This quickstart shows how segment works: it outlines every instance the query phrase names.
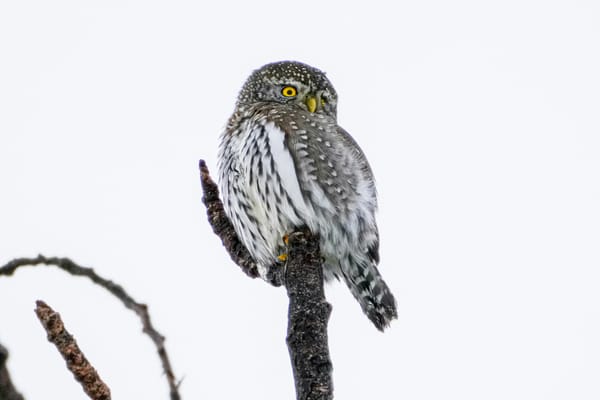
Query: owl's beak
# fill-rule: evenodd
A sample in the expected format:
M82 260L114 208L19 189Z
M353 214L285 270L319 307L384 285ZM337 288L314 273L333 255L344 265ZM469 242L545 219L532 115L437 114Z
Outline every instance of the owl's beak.
M306 104L309 111L309 112L313 113L317 110L317 106L318 102L317 103L317 98L314 96L309 95L306 99Z

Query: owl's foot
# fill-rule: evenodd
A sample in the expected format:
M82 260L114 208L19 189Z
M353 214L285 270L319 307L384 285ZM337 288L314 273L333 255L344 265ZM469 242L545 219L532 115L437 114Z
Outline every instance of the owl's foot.
M284 262L287 261L288 257L289 256L285 253L278 255L277 257L280 262ZM282 237L282 240L286 247L287 245L288 247L289 237L289 236L290 235L286 234Z

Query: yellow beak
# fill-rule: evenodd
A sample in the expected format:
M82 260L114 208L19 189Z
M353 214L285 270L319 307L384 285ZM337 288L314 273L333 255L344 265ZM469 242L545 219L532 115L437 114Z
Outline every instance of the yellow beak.
M306 99L306 103L308 110L312 113L314 113L316 111L317 107L317 100L315 96L308 96Z

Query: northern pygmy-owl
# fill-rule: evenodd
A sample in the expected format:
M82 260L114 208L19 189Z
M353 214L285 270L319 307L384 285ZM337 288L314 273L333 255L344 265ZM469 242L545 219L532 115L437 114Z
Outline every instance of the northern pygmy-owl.
M319 234L325 279L342 278L360 304L363 311L379 330L383 330L397 315L395 299L377 269L379 258L379 238L375 215L377 204L375 184L371 169L362 151L350 135L338 125L336 116L337 94L329 80L320 70L298 62L283 61L266 65L253 72L245 83L238 97L235 110L222 134L218 158L220 188L223 197L225 210L241 240L257 262L261 276L265 279L269 268L285 259L284 237L298 227L306 225L314 233Z

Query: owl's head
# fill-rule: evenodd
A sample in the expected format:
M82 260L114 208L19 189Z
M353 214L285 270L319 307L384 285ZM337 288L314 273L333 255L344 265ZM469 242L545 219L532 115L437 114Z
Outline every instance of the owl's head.
M322 113L336 118L337 95L332 85L323 72L313 67L299 62L289 61L283 61L268 64L254 71L246 81L238 97L238 106L249 106L259 102L271 102L283 104L302 109L312 113Z

